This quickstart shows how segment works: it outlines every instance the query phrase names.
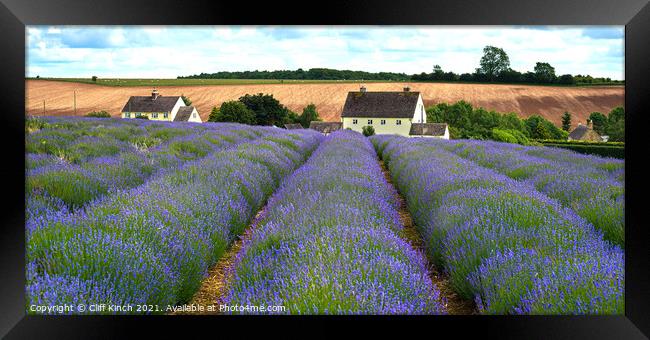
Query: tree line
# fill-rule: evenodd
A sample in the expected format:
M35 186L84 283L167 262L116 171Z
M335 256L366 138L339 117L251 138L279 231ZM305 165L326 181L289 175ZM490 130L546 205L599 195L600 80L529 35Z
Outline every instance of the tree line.
M431 73L424 73L408 75L404 73L384 72L370 72L321 68L269 71L238 71L234 72L224 71L213 73L203 73L196 75L176 77L180 79L252 79L305 80L360 80L411 81L475 82L482 83L518 83L541 84L573 85L596 84L624 84L624 81L601 77L593 77L589 75L574 75L568 74L556 75L554 67L546 62L538 61L532 71L522 72L514 70L510 67L510 59L506 52L501 48L493 46L486 46L483 50L483 54L478 68L472 73L457 74L451 71L445 72L440 65L434 65Z
M427 109L427 122L436 123L445 123L449 124L451 139L470 139L493 140L526 145L531 143L530 139L551 140L566 140L571 126L571 114L566 111L562 118L562 130L540 115L536 114L524 119L519 117L516 113L500 113L492 110L488 111L483 108L475 108L469 103L462 100L453 104L440 103ZM592 121L594 130L602 135L608 135L610 141L624 141L624 117L625 113L623 107L616 107L607 116L598 112L592 113L587 121Z
M218 108L214 106L207 120L211 122L233 122L252 125L272 125L280 127L284 126L284 124L297 123L301 124L304 128L308 128L311 121L319 121L321 120L314 104L307 105L300 114L295 113L282 104L271 94L258 93L253 95L247 94L234 101L229 101L223 102Z

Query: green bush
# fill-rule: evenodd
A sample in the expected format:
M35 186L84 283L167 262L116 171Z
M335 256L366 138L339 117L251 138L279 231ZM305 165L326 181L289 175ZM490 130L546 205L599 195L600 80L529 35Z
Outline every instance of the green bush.
M624 159L625 157L625 150L624 146L607 145L603 142L602 145L594 143L575 144L565 143L543 143L544 146L553 147L563 148L571 150L579 153L596 155L604 157L611 157L615 158Z
M365 126L362 128L362 132L364 136L368 137L374 135L375 135L375 131L373 127L371 126Z
M108 112L104 111L93 111L86 114L86 117L103 118L111 118L111 116Z

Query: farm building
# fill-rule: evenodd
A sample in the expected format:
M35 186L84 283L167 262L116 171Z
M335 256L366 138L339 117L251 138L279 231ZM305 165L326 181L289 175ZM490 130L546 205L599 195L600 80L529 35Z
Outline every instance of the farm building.
M294 129L303 129L303 126L300 124L284 124L285 129L291 130Z
M417 136L435 138L449 139L449 131L447 123L413 123L409 132L409 134L412 138Z
M587 141L600 142L604 139L595 131L593 129L590 122L587 126L579 123L577 127L568 135L568 140L578 140Z
M310 124L309 128L320 132L326 135L342 128L342 123L340 122L327 122L315 121L311 121Z
M161 96L155 88L150 96L131 96L122 110L122 118L134 118L146 116L149 120L183 122L202 122L197 110L192 106L186 106L181 96Z
M389 92L368 92L363 85L359 91L349 92L341 116L344 130L348 128L360 132L364 126L372 126L377 134L395 134L405 136L414 136L413 132L418 132L417 136L423 135L448 139L449 135L446 124L440 125L424 125L412 129L412 124L426 124L426 113L420 92L412 92L409 87L404 87L403 91Z

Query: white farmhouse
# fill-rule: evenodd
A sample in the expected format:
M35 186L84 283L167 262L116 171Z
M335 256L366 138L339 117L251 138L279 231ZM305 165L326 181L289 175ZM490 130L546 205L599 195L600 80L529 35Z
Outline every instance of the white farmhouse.
M155 88L150 96L131 96L122 110L122 118L131 118L146 117L150 120L161 121L188 122L195 122L202 123L201 119L195 107L191 106L186 106L181 96L161 96Z
M413 137L419 136L449 139L449 130L447 124L436 124L426 123L426 113L420 92L412 92L409 87L405 87L403 91L389 92L369 92L362 86L359 91L349 92L341 116L343 130L348 128L362 133L363 126L372 126L377 134L394 134Z

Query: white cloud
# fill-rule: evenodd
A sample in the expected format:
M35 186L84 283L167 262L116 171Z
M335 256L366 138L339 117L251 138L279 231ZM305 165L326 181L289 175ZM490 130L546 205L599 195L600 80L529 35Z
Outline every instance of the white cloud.
M473 72L478 66L484 45L501 46L508 54L513 68L522 72L531 70L537 61L548 62L555 67L557 74L587 74L623 79L623 50L622 28L609 27L587 28L583 27L523 28L486 26L476 27L425 26L405 27L345 27L327 26L311 27L195 26L91 27L71 26L58 27L32 26L27 28L28 59L27 63L28 75L71 77L87 77L92 74L104 77L173 77L204 72L247 70L265 70L323 67L372 71L402 72L407 74L430 72L434 64L440 64L444 70L458 73Z

